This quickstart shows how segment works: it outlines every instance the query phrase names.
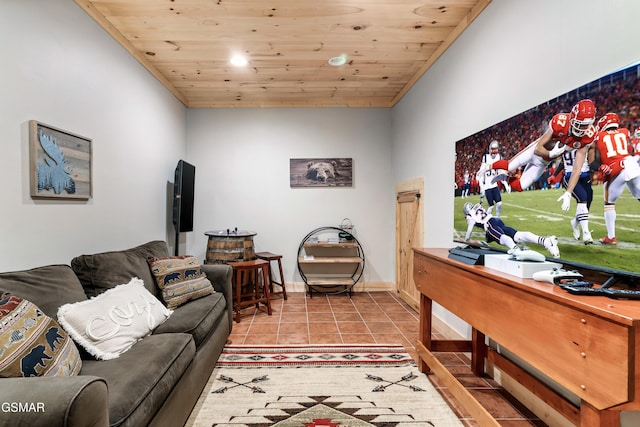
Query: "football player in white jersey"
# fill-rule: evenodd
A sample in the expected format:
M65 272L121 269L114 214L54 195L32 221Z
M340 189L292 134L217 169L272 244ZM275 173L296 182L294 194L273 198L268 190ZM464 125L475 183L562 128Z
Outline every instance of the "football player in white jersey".
M484 229L487 242L496 242L509 248L510 253L519 250L517 243L534 243L544 246L549 252L554 259L560 257L556 236L543 237L527 231L520 231L508 226L499 218L495 217L485 210L479 203L474 205L468 202L463 205L463 210L468 226L465 236L465 240L468 241L474 226Z
M500 174L505 172L497 169L492 169L491 165L495 162L502 159L499 149L499 144L497 140L493 140L489 145L489 152L482 156L481 166L476 175L480 186L481 198L481 203L485 197L489 207L487 211L497 217L501 216L502 204L501 191L498 184L499 179L494 179ZM511 189L506 180L502 182L508 193ZM495 213L493 210L495 205Z
M462 192L461 194L462 198L468 197L470 195L471 181L471 176L468 170L465 170L465 172L463 176L463 181Z
M585 245L593 244L593 240L589 228L589 210L593 197L593 193L590 169L589 164L594 159L593 148L589 144L587 157L580 167L575 164L577 151L570 151L563 153L562 157L565 171L562 181L563 186L566 188L573 173L577 173L580 175L576 184L571 193L577 204L575 217L571 221L573 236L576 240L580 240L582 229L582 240Z
M634 133L629 144L631 147L631 152L636 160L640 163L640 128L637 128Z

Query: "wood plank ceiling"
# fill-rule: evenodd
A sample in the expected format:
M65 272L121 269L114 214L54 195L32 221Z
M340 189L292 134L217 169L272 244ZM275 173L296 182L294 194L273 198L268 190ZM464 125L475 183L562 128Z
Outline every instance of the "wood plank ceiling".
M323 107L327 106L388 107L394 106L412 86L492 0L313 0L75 0L88 14L189 108L256 107ZM233 54L244 54L249 64L239 67L231 65L230 59ZM329 64L330 58L344 58L344 65L334 66Z

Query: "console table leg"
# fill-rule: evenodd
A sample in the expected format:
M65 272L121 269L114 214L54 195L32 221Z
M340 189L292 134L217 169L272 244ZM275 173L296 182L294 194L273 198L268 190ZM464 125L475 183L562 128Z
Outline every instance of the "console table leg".
M420 294L420 309L419 332L419 342L430 351L432 350L432 341L431 337L432 333L432 300L423 294ZM419 368L420 372L427 374L431 373L429 366L420 357Z
M601 411L595 408L585 401L581 401L580 412L580 423L579 427L620 427L620 411L612 410L607 410Z
M474 328L472 328L472 358L471 367L473 372L476 376L483 377L484 375L485 360L487 356L487 346L485 340L485 335Z

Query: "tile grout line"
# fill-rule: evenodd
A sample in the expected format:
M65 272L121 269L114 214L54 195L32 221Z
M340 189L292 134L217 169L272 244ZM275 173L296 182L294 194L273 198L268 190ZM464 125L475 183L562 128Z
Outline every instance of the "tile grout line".
M371 338L373 343L380 343L380 339L376 338L368 325L372 322L378 321L371 319L367 321L362 315L369 303L373 304L384 313L386 318L391 321L396 332L380 332L388 337L395 335L400 339L404 339L407 350L411 349L412 356L415 357L415 348L411 346L413 342L407 335L411 335L415 340L415 332L406 332L409 325L405 325L405 330L401 329L397 322L406 323L412 321L418 322L419 318L415 313L413 308L397 298L391 291L383 295L377 295L377 300L369 291L366 296L360 296L357 301L351 301L351 305L366 328ZM336 315L344 301L327 298L326 304L321 303L309 305L309 300L305 296L301 301L296 296L291 305L301 302L304 304L304 318L306 322L306 341L312 345L311 326L311 315L310 308L316 313L323 313L329 309L338 333L335 337L336 342L346 343L344 334L339 327L341 323ZM238 340L244 343L248 340L253 342L260 341L262 332L260 328L253 328L259 325L264 314L262 310L256 310L250 315L245 318L248 326L244 332L236 336ZM524 420L532 425L542 425L539 418L528 416L516 408L514 408L520 416L513 414L497 414L496 419L506 422ZM278 308L279 312L273 321L278 323L275 336L276 343L280 343L282 336L280 332L285 316L285 304L282 300ZM460 421L467 427L476 427L474 420L459 414ZM465 367L469 364L461 354L455 353L455 359ZM483 390L501 390L493 387L492 383L487 383L490 389L469 385L468 389ZM303 313L302 308L294 307L294 310L286 312L292 314ZM410 314L411 320L404 320L402 316L406 313ZM270 341L274 338L269 332L264 338ZM443 387L434 384L439 390ZM391 312L399 314L389 316ZM403 310L397 309L399 305ZM332 305L332 301L338 303ZM257 331L252 334L252 330Z

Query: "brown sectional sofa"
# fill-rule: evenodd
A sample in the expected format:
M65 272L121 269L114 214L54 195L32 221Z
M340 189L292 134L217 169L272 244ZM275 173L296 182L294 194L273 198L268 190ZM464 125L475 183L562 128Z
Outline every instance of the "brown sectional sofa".
M232 329L231 266L214 264L201 266L217 292L179 306L165 322L119 357L111 360L96 360L78 346L82 359L82 368L78 376L54 377L0 378L0 426L169 426L174 427L184 425L207 381ZM154 241L131 249L75 257L69 265L52 265L16 272L0 273L0 294L10 292L35 304L47 315L56 319L58 308L65 304L81 301L137 277L143 280L146 288L160 298L147 262L148 257L169 257L166 242ZM11 404L35 403L45 411L13 411Z

